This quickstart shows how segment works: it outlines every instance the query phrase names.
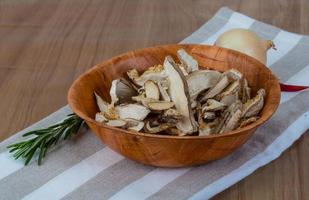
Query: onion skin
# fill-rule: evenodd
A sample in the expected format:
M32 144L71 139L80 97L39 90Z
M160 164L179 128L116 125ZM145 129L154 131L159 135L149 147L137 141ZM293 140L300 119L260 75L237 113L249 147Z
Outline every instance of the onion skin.
M228 31L219 36L214 45L217 46L232 49L248 55L258 60L264 64L266 64L267 60L267 50L271 48L275 49L274 44L273 42L269 40L265 40L261 39L258 35L251 31L246 29L232 29Z

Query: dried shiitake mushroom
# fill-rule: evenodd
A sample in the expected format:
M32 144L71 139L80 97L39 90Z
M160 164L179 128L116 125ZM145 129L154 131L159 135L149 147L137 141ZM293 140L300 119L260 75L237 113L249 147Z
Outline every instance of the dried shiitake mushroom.
M165 59L164 64L164 68L169 79L170 84L169 91L170 96L172 101L175 103L175 107L176 109L183 117L176 125L176 127L184 133L187 134L193 133L193 132L197 131L197 124L194 118L193 113L191 106L190 97L189 92L188 85L184 76L181 71L177 66L175 62L171 56L167 56Z
M125 79L121 78L122 79L117 79L112 81L112 85L110 90L110 94L112 102L112 104L116 104L119 103L119 104L123 103L127 103L131 101L131 97L137 95L137 92L130 82Z
M127 72L129 79L122 78L113 80L110 92L111 102L107 104L96 92L94 94L99 110L94 117L97 122L111 126L137 132L141 131L152 134L167 134L179 136L190 135L195 135L204 136L223 133L244 127L258 120L261 111L264 105L264 100L266 93L264 89L258 90L256 95L252 98L251 90L246 79L242 73L235 69L231 69L222 73L214 70L200 70L197 61L183 49L178 49L177 54L179 61L177 64L170 55L166 57L162 65L157 65L150 67L144 72L140 74L136 69L132 69Z
M147 80L144 84L144 87L146 98L150 98L152 99L159 100L160 96L160 93L159 88L155 82L151 80Z
M182 66L184 66L185 69L188 74L194 71L200 70L199 69L198 62L190 55L183 49L179 49L177 52L177 56L180 61Z
M125 127L129 130L133 131L137 131L137 132L143 129L144 125L144 122L143 121L139 121L134 119L126 119L127 124L125 125L128 127Z
M201 99L202 102L208 100L206 99L212 98L223 91L228 85L229 85L230 81L227 76L223 76L215 86L210 89L209 90Z
M160 94L163 100L166 101L171 101L170 97L167 91L168 87L165 87L163 86L164 82L162 81L158 81L157 83L158 89L159 87Z
M140 121L145 119L150 112L150 110L144 106L143 105L135 104L124 104L120 105L115 107L115 108L118 114L120 119L131 119L140 120Z
M162 65L158 65L151 67L147 70L146 70L140 77L138 72L136 69L132 69L127 72L128 77L137 85L139 86L143 86L145 82L149 80L156 81L160 81L160 80L165 78L166 76L164 69Z
M195 71L190 74L186 76L186 80L188 85L189 93L191 99L195 99L201 92L207 89L214 87L218 82L221 76L221 73L211 70L197 70L199 71Z

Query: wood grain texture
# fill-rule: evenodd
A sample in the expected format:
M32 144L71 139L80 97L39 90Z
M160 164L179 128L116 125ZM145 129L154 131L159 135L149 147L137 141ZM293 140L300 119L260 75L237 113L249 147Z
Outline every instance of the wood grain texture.
M164 45L132 51L127 53L102 62L80 76L69 89L68 98L68 102L74 113L83 118L91 129L102 142L121 154L129 158L145 164L163 167L184 167L202 164L221 158L229 154L241 145L247 141L257 128L271 117L278 107L280 100L280 88L278 80L266 66L250 57L234 51L212 46L200 45ZM243 128L217 135L203 136L173 136L139 133L128 131L122 129L107 126L94 120L94 116L99 110L96 103L94 92L97 92L105 101L110 102L109 90L111 86L112 81L118 78L129 78L125 75L130 69L135 68L141 73L151 66L163 64L165 58L168 54L177 60L176 52L180 49L184 49L197 60L201 69L210 69L223 72L233 68L241 72L248 81L254 95L261 88L265 88L266 94L264 106L259 115L260 117L257 121Z
M182 0L175 1L169 0L158 0L154 1L142 0L129 1L123 0L62 0L30 0L26 1L8 0L1 0L0 5L0 109L1 114L0 127L0 140L4 139L35 122L66 104L66 94L69 87L76 77L95 64L105 59L133 49L162 44L178 42L195 30L211 17L221 6L227 6L254 18L290 31L309 35L309 0L263 0L259 1L253 0L218 0L214 1L196 0L192 1ZM309 149L309 136L306 134L277 160L260 169L239 183L219 195L214 199L308 199L309 177L309 161L308 157Z

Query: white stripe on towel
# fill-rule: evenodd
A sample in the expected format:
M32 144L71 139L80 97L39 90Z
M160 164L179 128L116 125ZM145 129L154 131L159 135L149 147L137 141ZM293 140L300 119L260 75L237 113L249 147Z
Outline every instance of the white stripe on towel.
M296 46L302 37L303 36L291 33L281 30L273 40L274 43L277 49L278 50L271 50L267 52L267 66L270 66L279 60L284 56L292 49Z
M94 177L101 172L111 166L123 159L123 157L117 153L113 151L107 147L106 147L101 150L90 156L79 163L73 166L49 181L23 198L25 200L35 200L40 199L49 200L55 200L60 199L74 190L87 181Z
M0 173L0 180L4 178L18 170L24 167L24 164L19 160L15 160L11 154L7 151L0 154L0 164L1 168Z
M128 185L111 197L110 200L116 200L131 199L138 200L145 199L158 191L163 187L177 178L181 176L191 169L192 168L172 169L174 170L166 169L159 168L152 171L146 175L132 183Z

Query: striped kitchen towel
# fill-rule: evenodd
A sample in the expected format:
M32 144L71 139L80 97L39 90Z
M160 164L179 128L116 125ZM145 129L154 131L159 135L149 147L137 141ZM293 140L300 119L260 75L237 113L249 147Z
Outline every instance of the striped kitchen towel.
M247 176L260 167L275 159L307 130L309 126L309 91L294 93L282 93L279 109L269 121L257 130L251 139L235 152L220 160L196 167L172 169L149 167L129 160L114 152L104 145L90 133L81 134L76 138L61 145L48 155L43 165L38 167L34 161L28 166L24 167L22 162L13 160L7 151L6 146L11 143L20 140L22 133L34 129L44 127L61 120L71 111L67 105L41 121L0 143L0 199L26 199L31 200L46 199L70 199L74 200L85 199L178 199L207 199L222 191ZM252 30L264 38L273 40L277 47L278 51L269 51L268 60L268 65L275 74L280 78L281 82L290 84L309 85L309 37L287 32L280 29L255 20L226 8L221 8L215 16L206 23L198 30L181 42L186 43L212 44L220 34L232 28L243 28Z

